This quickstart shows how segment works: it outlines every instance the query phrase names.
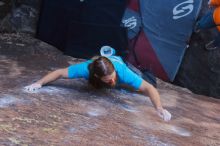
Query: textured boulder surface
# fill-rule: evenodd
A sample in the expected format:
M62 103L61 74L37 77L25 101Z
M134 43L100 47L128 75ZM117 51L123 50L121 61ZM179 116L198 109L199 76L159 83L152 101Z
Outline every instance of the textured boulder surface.
M214 27L213 29L202 31L199 33L195 34L194 33L190 39L189 47L186 52L181 66L175 79L174 84L187 88L196 93L199 94L211 96L216 98L220 98L220 62L219 64L220 56L220 50L208 51L205 50L204 47L206 43L213 39L217 32ZM37 22L39 14L39 10L41 2L41 0L2 0L0 4L0 32L22 32L28 33L34 35L36 32ZM201 17L208 9L207 5L207 1L203 1L202 9L199 17Z
M18 34L0 34L0 41L0 110L0 145L11 146L19 145L23 146L28 145L32 146L47 145L66 145L77 145L81 146L90 145L101 146L105 145L110 146L192 146L220 146L220 101L213 98L194 94L184 88L177 87L158 80L159 87L158 87L164 107L172 113L173 117L170 122L165 122L160 119L153 108L149 99L142 95L122 89L115 89L95 90L89 86L85 80L81 79L73 80L61 79L52 83L33 93L26 92L23 87L37 80L48 72L58 68L61 68L82 61L81 60L65 56L58 50L38 40L32 38L26 35Z

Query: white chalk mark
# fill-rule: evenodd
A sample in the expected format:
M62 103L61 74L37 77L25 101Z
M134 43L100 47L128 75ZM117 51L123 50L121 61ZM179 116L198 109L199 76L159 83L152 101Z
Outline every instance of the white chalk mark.
M32 102L30 100L22 99L17 98L12 96L13 95L2 95L4 96L0 98L0 108L4 108L9 106L11 105L24 104L28 104Z
M126 104L122 104L121 107L125 110L129 112L138 112L138 110L136 108Z
M24 45L25 47L25 44L17 43L15 45L23 47Z
M187 130L183 128L175 126L170 125L162 124L159 125L159 123L155 125L154 128L156 129L165 131L171 133L186 137L192 136L191 135L191 133Z
M142 128L142 126L148 129L160 131L165 131L166 133L170 133L179 135L184 137L188 137L191 136L191 132L186 129L179 127L167 124L165 122L161 123L157 122L152 123L149 121L150 117L149 117L144 116L143 118L142 114L138 113L140 114L136 114L137 118L135 119L134 124L137 126L141 126Z
M6 96L2 98L0 98L0 108L3 108L13 104L19 101L17 98L10 96Z
M97 128L97 125L96 124L88 123L82 123L84 122L80 123L80 125L78 125L75 127L76 126L72 127L70 127L66 130L71 134L75 134L79 132L82 132L83 129L84 132Z
M11 42L4 42L7 44L14 44Z
M92 116L96 116L94 117L104 115L106 114L106 110L104 108L98 107L99 108L95 107L97 108L92 107L88 107L90 108L87 108L87 111L88 115Z
M98 116L103 114L104 112L99 109L90 109L90 111L88 111L88 114L91 116Z
M158 123L159 124L156 124L154 128L158 128L158 130L161 130L166 131L170 133L176 134L182 136L187 137L191 136L191 133L187 130L183 128L175 126L162 124L162 125Z
M172 126L171 126L170 130L174 133L179 135L182 136L187 137L191 136L191 133L185 129L180 127Z
M71 133L75 133L76 132L76 128L72 127L67 130Z
M173 144L163 143L165 142L160 141L157 137L153 136L148 136L145 138L147 141L148 142L152 145L157 146L175 146Z
M90 111L87 113L91 116L99 116L99 112L97 111Z
M43 87L34 91L29 91L23 88L23 91L29 93L37 93L35 94L40 93L47 93L51 95L59 93L59 94L63 94L69 92L68 90L64 88L60 88L51 86L43 86Z

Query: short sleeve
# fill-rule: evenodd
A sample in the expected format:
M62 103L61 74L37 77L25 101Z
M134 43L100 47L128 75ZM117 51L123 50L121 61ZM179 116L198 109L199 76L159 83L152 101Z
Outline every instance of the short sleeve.
M89 75L89 71L88 68L89 62L83 62L81 63L72 65L68 67L68 78L83 78L88 79Z
M126 66L124 70L123 76L122 79L122 83L124 83L128 85L133 87L134 89L138 90L140 87L142 83L143 79L138 75L131 70Z

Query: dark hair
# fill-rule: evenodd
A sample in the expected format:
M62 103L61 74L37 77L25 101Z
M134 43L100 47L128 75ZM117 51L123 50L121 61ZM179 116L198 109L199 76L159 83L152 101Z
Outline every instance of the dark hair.
M99 57L92 62L89 66L89 83L93 85L96 88L109 87L109 85L102 81L101 78L102 77L107 75L111 75L115 70L114 66L113 65L109 59L105 57L101 56L102 57Z

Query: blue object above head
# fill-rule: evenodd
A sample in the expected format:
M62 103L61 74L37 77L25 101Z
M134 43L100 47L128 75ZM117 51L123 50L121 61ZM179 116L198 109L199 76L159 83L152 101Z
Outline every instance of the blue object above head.
M107 57L115 55L116 53L115 49L109 46L102 46L100 50L101 57L102 56L103 56Z

